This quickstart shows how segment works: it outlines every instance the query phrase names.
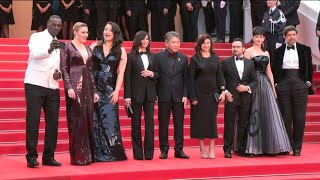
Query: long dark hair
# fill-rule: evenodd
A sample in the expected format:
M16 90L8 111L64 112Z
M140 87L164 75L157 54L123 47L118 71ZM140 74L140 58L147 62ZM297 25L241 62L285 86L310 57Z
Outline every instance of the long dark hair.
M109 21L106 25L108 24L111 25L112 29L110 30L112 31L114 36L113 37L113 45L111 49L110 48L110 53L114 54L116 57L120 57L121 55L121 46L123 42L123 39L121 30L119 26L115 23L111 21ZM99 45L103 46L103 45L105 42L104 37L101 42L100 41Z
M265 32L264 28L261 27L261 26L257 26L253 28L253 36L257 35L261 35L265 36ZM262 51L266 51L265 48L265 39L264 41L261 45L261 47ZM253 41L252 42L253 44Z
M134 38L132 47L130 51L132 54L137 55L139 52L139 48L141 45L141 41L145 39L146 36L148 36L148 33L145 31L140 31L136 33ZM150 50L150 40L149 43L146 49L146 53L147 51L149 54Z
M203 34L199 35L199 36L196 42L195 48L194 48L197 55L200 55L198 56L202 57L201 50L201 46L207 38L208 39L210 40L210 46L211 44L210 50L210 54L215 54L213 48L213 44L211 36L208 34Z

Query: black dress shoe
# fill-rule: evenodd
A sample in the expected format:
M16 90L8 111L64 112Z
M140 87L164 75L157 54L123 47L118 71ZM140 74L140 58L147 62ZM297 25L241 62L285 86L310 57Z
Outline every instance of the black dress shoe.
M174 155L175 158L187 159L191 158L185 154L183 153L185 152L180 151L176 151Z
M300 152L298 151L294 151L293 154L293 156L300 156Z
M35 166L39 166L39 162L35 159L31 160L28 160L27 163L27 167L32 168L37 167Z
M232 158L232 156L230 152L225 152L224 158Z
M161 159L167 159L168 157L167 153L162 152L159 157Z
M145 157L145 160L152 160L154 158L152 157Z
M54 158L49 158L51 159L42 159L42 165L47 166L61 166L61 163L56 161Z
M288 152L282 152L278 153L278 155L288 155L290 153Z
M143 157L134 157L135 160L143 160Z

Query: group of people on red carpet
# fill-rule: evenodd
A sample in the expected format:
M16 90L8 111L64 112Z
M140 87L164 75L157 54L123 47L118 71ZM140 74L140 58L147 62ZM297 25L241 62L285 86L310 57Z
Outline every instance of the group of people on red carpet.
M124 83L124 94L125 106L131 118L133 158L137 160L152 160L154 155L154 105L158 104L159 137L160 159L167 159L169 150L168 131L171 112L173 117L174 133L174 158L190 159L184 152L184 114L189 100L191 105L190 124L190 136L199 140L201 157L205 159L215 159L214 141L218 137L217 124L218 102L224 102L224 158L232 158L232 150L240 156L247 156L288 154L292 150L294 156L299 156L302 149L308 94L312 94L312 61L310 48L297 42L297 30L293 25L286 26L285 16L277 7L277 1L266 1L269 9L264 16L269 18L268 22L264 22L253 29L252 47L246 50L242 39L234 38L232 42L232 56L221 61L214 52L212 38L208 33L199 35L195 44L195 52L188 65L188 57L179 51L182 37L176 31L169 31L164 36L165 49L157 53L151 53L149 35L146 31L140 31L135 34L132 47L128 54L122 46L123 39L120 27L114 22L107 22L101 35L102 40L93 44L89 47L84 44L89 36L88 25L80 21L73 25L74 36L72 41L65 43L58 41L56 37L62 29L63 23L61 17L54 15L49 17L47 29L31 35L29 43L30 54L24 82L27 106L26 129L27 167L39 166L37 149L40 115L43 108L45 115L46 127L45 144L42 160L42 165L55 166L62 166L54 157L57 141L60 95L58 80L62 78L64 82L69 138L69 151L72 165L86 165L96 162L118 161L127 159L120 132L118 100L121 87ZM144 141L142 141L141 130L142 108L144 112L145 130ZM205 138L210 139L208 152L204 143ZM265 45L271 35L269 46Z

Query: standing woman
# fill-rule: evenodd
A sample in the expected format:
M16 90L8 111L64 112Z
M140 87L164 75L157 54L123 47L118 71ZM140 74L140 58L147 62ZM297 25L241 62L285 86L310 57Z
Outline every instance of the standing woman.
M126 106L131 105L134 113L131 118L132 138L132 143L134 159L139 160L143 160L144 157L146 160L150 160L153 158L154 150L154 107L156 99L156 81L159 75L155 68L154 55L150 51L150 47L148 33L144 31L140 31L136 33L133 41L133 45L129 54L128 55L128 60L125 73L125 88L124 92L125 102ZM141 129L141 117L142 107L144 111L145 129L144 150L142 146Z
M35 30L38 32L42 31L45 29L46 29L47 22L49 18L52 14L52 7L53 0L33 0L33 14L32 21L31 30Z
M118 25L113 22L108 22L104 28L103 34L99 36L104 39L100 42L92 45L93 51L94 76L96 84L96 90L99 96L99 100L95 108L93 117L94 137L94 145L95 161L113 161L126 160L127 158L123 145L120 131L119 116L118 102L120 89L123 82L127 61L127 55L125 49L121 46L123 41L121 31Z
M270 57L268 51L265 51L263 45L265 40L263 27L258 26L253 29L253 38L252 36L253 45L245 51L244 58L251 59L254 63L257 74L258 84L253 94L253 98L251 114L248 129L247 144L246 153L250 154L251 156L259 154L271 154L286 153L291 151L290 141L287 134L282 116L275 97L277 97L274 85L274 80L270 65Z
M214 95L221 93L218 100L224 101L225 97L225 83L220 64L219 58L213 51L211 36L207 34L203 34L198 37L195 48L196 54L192 56L190 61L189 68L189 76L188 80L189 92L189 96L191 103L191 138L196 138L200 140L200 145L201 157L205 159L209 158L211 159L215 158L214 147L215 138L218 138L217 125L216 121L218 109L219 101L218 103ZM206 152L204 142L204 138L210 138L209 155Z
M92 72L92 53L90 47L84 45L88 36L88 26L84 23L78 22L73 26L74 34L74 39L70 42L66 43L64 50L61 50L61 69L63 76L65 90L66 100L67 117L69 136L69 150L72 165L87 165L93 163L93 135L92 120L94 107L94 103L98 101L99 97L95 92L95 87Z
M9 24L15 24L14 17L13 18L12 4L12 0L0 0L0 26L1 32L0 37L3 38L9 38Z
M60 3L59 7L60 15L62 18L63 22L62 33L63 39L72 39L73 37L73 30L72 28L75 23L81 20L81 4L80 0L61 0Z

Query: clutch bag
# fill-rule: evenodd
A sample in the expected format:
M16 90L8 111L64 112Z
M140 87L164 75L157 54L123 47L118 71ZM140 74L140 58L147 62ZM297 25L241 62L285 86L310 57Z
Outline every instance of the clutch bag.
M216 102L220 102L220 94L219 93L215 93L214 95L215 99Z
M134 113L132 108L131 105L128 105L126 108L126 112L128 117L132 117L132 116Z

